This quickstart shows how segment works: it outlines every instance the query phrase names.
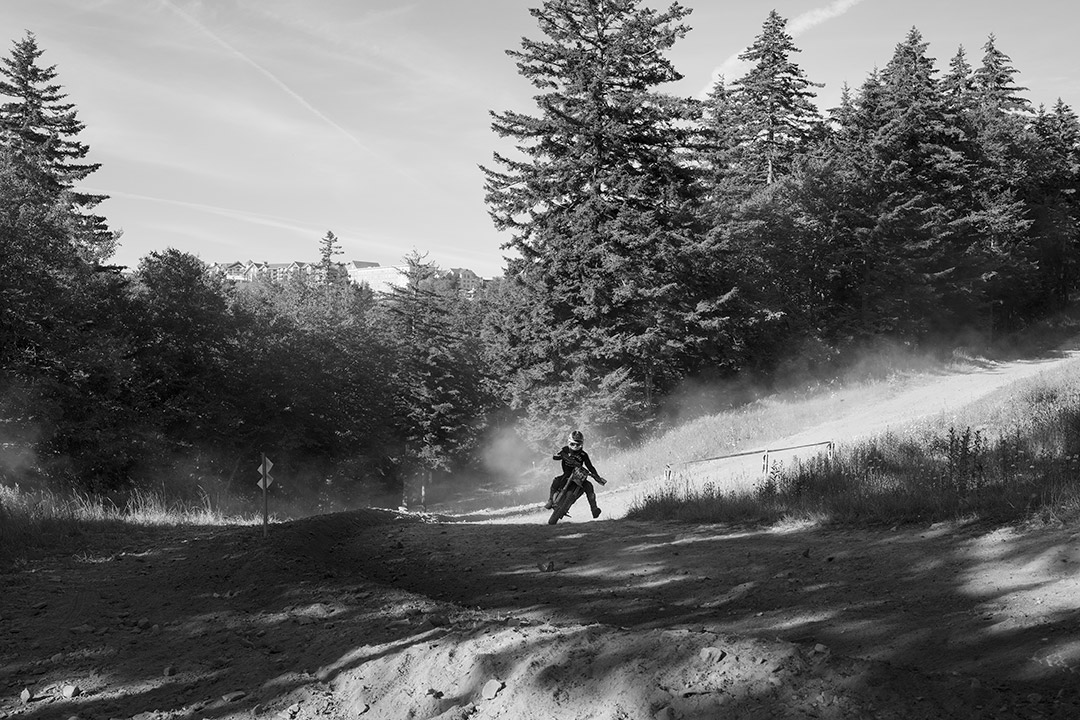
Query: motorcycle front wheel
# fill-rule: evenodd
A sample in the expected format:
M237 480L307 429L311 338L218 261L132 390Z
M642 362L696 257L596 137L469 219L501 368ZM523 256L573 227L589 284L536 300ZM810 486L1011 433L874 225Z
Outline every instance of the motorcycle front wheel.
M554 526L557 521L566 515L573 503L583 494L579 486L575 491L569 491L561 492L556 500L552 513L547 523Z

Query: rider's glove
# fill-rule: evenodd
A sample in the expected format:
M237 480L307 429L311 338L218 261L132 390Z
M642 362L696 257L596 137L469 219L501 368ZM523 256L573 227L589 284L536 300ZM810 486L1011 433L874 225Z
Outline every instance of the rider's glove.
M596 480L599 484L604 485L607 483L607 480L599 476L596 476Z

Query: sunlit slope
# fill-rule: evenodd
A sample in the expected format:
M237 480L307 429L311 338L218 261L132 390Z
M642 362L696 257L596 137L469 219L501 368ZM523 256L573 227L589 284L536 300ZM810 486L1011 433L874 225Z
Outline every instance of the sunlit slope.
M598 491L604 520L622 517L634 500L670 482L693 487L710 482L724 489L750 488L762 477L763 451L770 450L769 463L784 462L827 450L827 445L777 452L779 448L829 442L839 445L924 422L950 423L968 407L1009 386L1074 363L1080 373L1080 337L1038 357L1007 361L967 361L911 373L895 374L888 380L848 385L802 397L771 395L736 410L695 418L636 447L610 456L594 452L593 459L599 470L610 482ZM471 518L500 522L542 522L547 514L539 506L546 493L547 476L542 477L535 488L527 488ZM571 521L585 521L589 516L587 509L577 511Z

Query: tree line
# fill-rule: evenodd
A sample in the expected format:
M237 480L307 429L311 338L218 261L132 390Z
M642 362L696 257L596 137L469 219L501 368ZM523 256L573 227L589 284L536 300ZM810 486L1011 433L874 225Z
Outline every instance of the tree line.
M572 418L626 441L652 426L665 398L689 379L773 372L787 365L827 368L884 336L923 348L970 332L987 336L1016 328L1063 305L1077 285L1078 120L1062 100L1034 108L1017 83L1018 72L991 34L974 65L961 47L942 73L919 30L912 28L880 69L870 69L860 87L845 87L838 107L823 112L813 103L819 86L801 69L786 20L773 10L740 58L749 68L740 78L718 79L705 99L675 97L660 88L682 77L665 55L688 31L689 9L677 3L658 11L637 0L549 0L532 12L542 34L507 52L536 90L534 112L492 112L494 131L508 143L484 169L490 213L519 257L507 264L519 301L497 320L513 406L534 426Z
M107 264L119 238L93 210L106 197L81 193L76 186L96 170L78 136L83 127L32 33L26 34L0 67L0 274L0 479L10 482L43 479L84 491L109 492L180 476L190 489L210 492L219 484L250 493L260 451L273 457L287 493L341 499L356 495L398 497L407 479L481 464L476 456L497 394L476 358L480 354L477 311L437 268L416 252L407 257L406 287L376 298L369 287L352 285L332 260L342 249L332 230L318 242L319 273L286 281L231 284L193 255L172 248L148 254L130 274Z
M658 426L666 400L688 381L779 374L792 365L829 371L858 349L887 337L917 346L1015 329L1064 305L1076 287L1080 121L1065 102L1035 107L1025 98L1010 60L991 35L973 64L961 48L942 73L915 28L857 88L845 88L838 107L820 111L783 17L772 11L743 55L745 76L718 80L705 99L677 97L660 89L682 77L665 55L687 33L690 10L676 3L657 11L639 0L548 0L532 11L540 33L507 53L536 91L534 112L492 111L492 130L505 141L482 172L490 214L513 252L498 292L466 300L422 254L409 255L404 287L383 295L332 273L339 245L332 231L318 242L324 273L280 283L229 284L197 258L174 248L151 253L128 275L107 264L119 239L96 209L105 198L77 188L96 169L78 136L83 127L31 33L16 42L0 68L0 436L5 451L0 471L9 481L32 473L94 491L113 491L175 471L195 483L255 486L254 460L263 450L288 471L296 491L344 495L399 494L415 477L473 482L496 435L511 433L525 448L544 449L574 427L584 427L594 444L628 444Z

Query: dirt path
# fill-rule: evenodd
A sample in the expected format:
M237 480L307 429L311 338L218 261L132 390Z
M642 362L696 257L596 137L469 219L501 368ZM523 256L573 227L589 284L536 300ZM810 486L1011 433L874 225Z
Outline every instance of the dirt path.
M947 525L835 531L799 527L773 531L618 520L618 493L604 493L605 519L546 525L538 512L503 515L500 523L470 523L368 509L274 525L267 540L258 528L163 528L99 527L18 569L0 574L0 720L230 718L418 718L581 718L673 720L692 718L1080 718L1080 534L1068 527L1021 530ZM836 418L832 432L866 428L907 408L936 413L1056 363L992 367L992 374L963 379L964 391L925 386L873 416Z
M253 528L139 532L65 557L46 558L4 578L0 614L0 718L301 718L562 717L603 718L806 717L866 718L1077 717L1080 707L1075 671L1080 663L1080 615L1076 608L1080 539L1066 529L1029 533L952 527L867 531L738 532L724 527L589 521L556 526L437 523L386 512L365 511L318 517L274 527L269 541Z
M846 405L846 410L803 431L774 439L764 446L774 448L784 448L829 441L842 445L927 418L948 417L1000 389L1076 362L1080 357L1080 338L1076 338L1043 357L1005 362L984 362L976 366L941 371L898 386L891 396L867 404L854 397ZM762 476L762 455L755 454L725 460L674 467L679 485L699 486L710 481L726 489L751 488ZM605 519L622 518L636 500L663 487L666 481L659 475L649 480L631 484L622 483L618 477L598 491ZM470 519L495 523L544 522L549 514L534 505L499 508L469 515ZM796 457L805 458L827 450L823 446L792 451L771 453L771 461L789 462ZM546 487L537 487L537 497L542 499Z

